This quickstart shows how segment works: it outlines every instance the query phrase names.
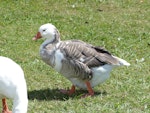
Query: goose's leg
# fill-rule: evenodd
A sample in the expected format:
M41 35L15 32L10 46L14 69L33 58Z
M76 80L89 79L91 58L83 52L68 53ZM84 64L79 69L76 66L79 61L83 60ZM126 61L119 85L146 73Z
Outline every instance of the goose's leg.
M70 90L66 90L62 89L59 91L64 94L72 95L75 91L75 86L73 84Z
M2 113L11 113L13 112L9 111L7 104L5 97L3 100L2 98L2 103L3 109Z
M89 96L93 96L94 94L94 92L89 81L85 81L86 87L87 85L88 94L86 94L82 96L83 98Z

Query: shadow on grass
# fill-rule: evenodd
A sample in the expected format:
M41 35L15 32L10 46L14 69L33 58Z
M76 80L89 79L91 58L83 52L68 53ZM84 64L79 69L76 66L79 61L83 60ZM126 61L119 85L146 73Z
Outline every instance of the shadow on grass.
M87 91L85 90L76 90L76 91L73 95L69 96L61 93L59 90L60 89L51 89L47 88L49 89L44 89L38 90L28 91L28 96L29 100L35 100L33 99L42 100L59 100L64 101L70 99L70 98L75 99L80 99L82 95L87 93ZM103 91L105 92L99 92L95 91L95 95L93 96L103 95L107 95L107 92Z

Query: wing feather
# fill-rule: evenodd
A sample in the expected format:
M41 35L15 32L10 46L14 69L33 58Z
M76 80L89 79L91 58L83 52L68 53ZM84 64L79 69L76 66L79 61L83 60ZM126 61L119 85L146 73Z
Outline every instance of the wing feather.
M102 47L92 46L94 45L89 44L79 40L68 40L70 41L65 41L60 44L59 48L63 48L62 51L66 56L66 58L80 61L81 62L88 66L89 68L91 67L95 67L100 66L106 64L117 65L119 63L117 59L112 56L111 53L106 50Z
M67 41L64 41L59 43L61 44L57 45L57 49L59 49L63 54L65 58L62 62L63 66L62 65L61 73L67 77L67 76L69 77L71 75L78 78L79 77L84 80L87 79L91 79L92 77L92 73L91 68L93 67L97 67L106 64L110 64L114 65L119 62L108 52L108 51L101 47L96 47L92 45L91 45L79 40L71 40Z

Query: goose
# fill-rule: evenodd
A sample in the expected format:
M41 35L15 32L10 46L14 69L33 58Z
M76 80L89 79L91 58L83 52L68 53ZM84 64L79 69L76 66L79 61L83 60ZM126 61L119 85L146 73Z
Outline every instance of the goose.
M72 95L75 91L76 87L87 90L89 92L83 96L85 97L88 96L93 96L94 94L93 87L94 87L104 82L109 78L111 70L115 67L123 65L127 66L131 65L128 62L116 56L114 56L109 52L102 47L95 46L80 40L71 40L61 41L60 38L60 34L58 30L53 24L49 23L43 25L41 25L36 35L31 39L33 40L37 40L44 37L45 41L41 44L40 49L40 54L41 58L45 63L49 65L69 80L72 84L72 86L70 90L60 90L61 92L65 94Z
M2 100L2 113L27 113L28 100L27 95L27 89L26 82L24 77L24 73L22 69L19 65L9 58L7 57L0 56L0 97ZM12 111L9 111L6 100L6 98L9 98L13 100L13 106Z

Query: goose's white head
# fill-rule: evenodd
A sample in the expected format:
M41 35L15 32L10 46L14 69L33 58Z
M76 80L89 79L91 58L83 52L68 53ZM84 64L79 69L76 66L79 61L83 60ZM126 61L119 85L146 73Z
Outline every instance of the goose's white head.
M39 29L39 30L36 35L32 40L36 40L42 38L51 39L49 40L54 40L56 33L58 33L58 32L55 26L49 23L42 25Z

